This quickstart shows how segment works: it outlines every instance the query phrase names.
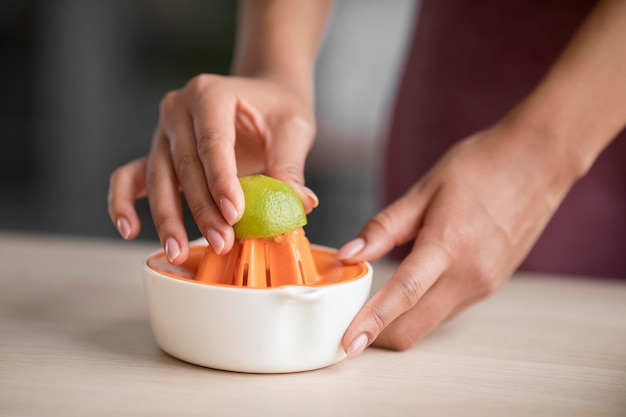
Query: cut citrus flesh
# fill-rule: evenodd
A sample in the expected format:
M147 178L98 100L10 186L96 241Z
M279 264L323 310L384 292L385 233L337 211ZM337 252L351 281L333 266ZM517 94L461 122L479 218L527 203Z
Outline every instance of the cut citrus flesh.
M304 226L307 222L305 210L301 201L293 189L284 182L264 175L253 175L239 178L243 189L245 201L245 208L242 218L234 225L235 237L239 239L248 238L266 238L280 235Z

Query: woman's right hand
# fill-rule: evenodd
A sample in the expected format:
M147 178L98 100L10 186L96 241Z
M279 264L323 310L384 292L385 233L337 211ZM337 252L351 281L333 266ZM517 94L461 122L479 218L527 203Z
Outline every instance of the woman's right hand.
M314 193L304 185L304 163L314 139L315 123L311 101L288 87L270 79L234 77L203 74L192 79L184 88L168 92L161 101L160 116L148 155L119 167L111 176L108 203L109 215L124 239L132 239L138 235L141 227L135 207L135 199L147 196L156 230L170 262L180 264L188 258L189 244L183 221L180 190L183 193L197 226L216 253L227 253L235 241L232 225L240 219L244 210L244 196L237 177L262 171L291 185L300 197L308 214L319 203Z

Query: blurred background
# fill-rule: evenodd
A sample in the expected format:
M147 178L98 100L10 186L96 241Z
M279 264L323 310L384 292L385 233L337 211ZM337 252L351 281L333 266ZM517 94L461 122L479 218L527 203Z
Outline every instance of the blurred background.
M0 4L1 91L0 114L0 230L112 237L118 235L107 215L106 203L109 175L118 166L147 152L152 131L157 121L159 100L166 91L182 87L191 77L202 72L228 74L234 39L237 2L230 0L3 0ZM317 99L318 137L310 156L306 172L307 184L320 196L320 206L309 216L308 237L315 243L337 246L352 238L379 207L377 194L381 152L396 83L414 16L415 1L337 0L320 54L317 71ZM157 239L145 200L137 203L143 226L140 240ZM201 236L188 216L187 221L190 237Z

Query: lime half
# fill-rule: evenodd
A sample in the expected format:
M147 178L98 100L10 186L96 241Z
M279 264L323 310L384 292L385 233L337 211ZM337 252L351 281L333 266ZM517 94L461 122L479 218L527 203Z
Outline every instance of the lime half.
M266 238L283 234L301 227L307 224L306 214L302 203L293 189L284 182L264 175L253 175L239 178L243 189L245 201L245 210L241 219L234 225L234 229L236 238Z

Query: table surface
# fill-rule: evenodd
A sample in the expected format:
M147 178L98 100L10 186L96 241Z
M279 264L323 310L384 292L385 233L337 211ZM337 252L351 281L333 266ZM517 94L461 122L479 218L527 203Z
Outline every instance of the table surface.
M314 371L293 374L257 375L217 371L182 362L159 350L152 337L140 278L142 258L157 247L155 243L4 233L0 233L0 415L18 416L160 416L321 416L403 416L418 415L491 416L626 416L626 281L520 274L514 276L497 293L441 327L409 351L397 352L369 348L357 359ZM380 287L393 272L393 263L377 263L375 268L375 287Z

